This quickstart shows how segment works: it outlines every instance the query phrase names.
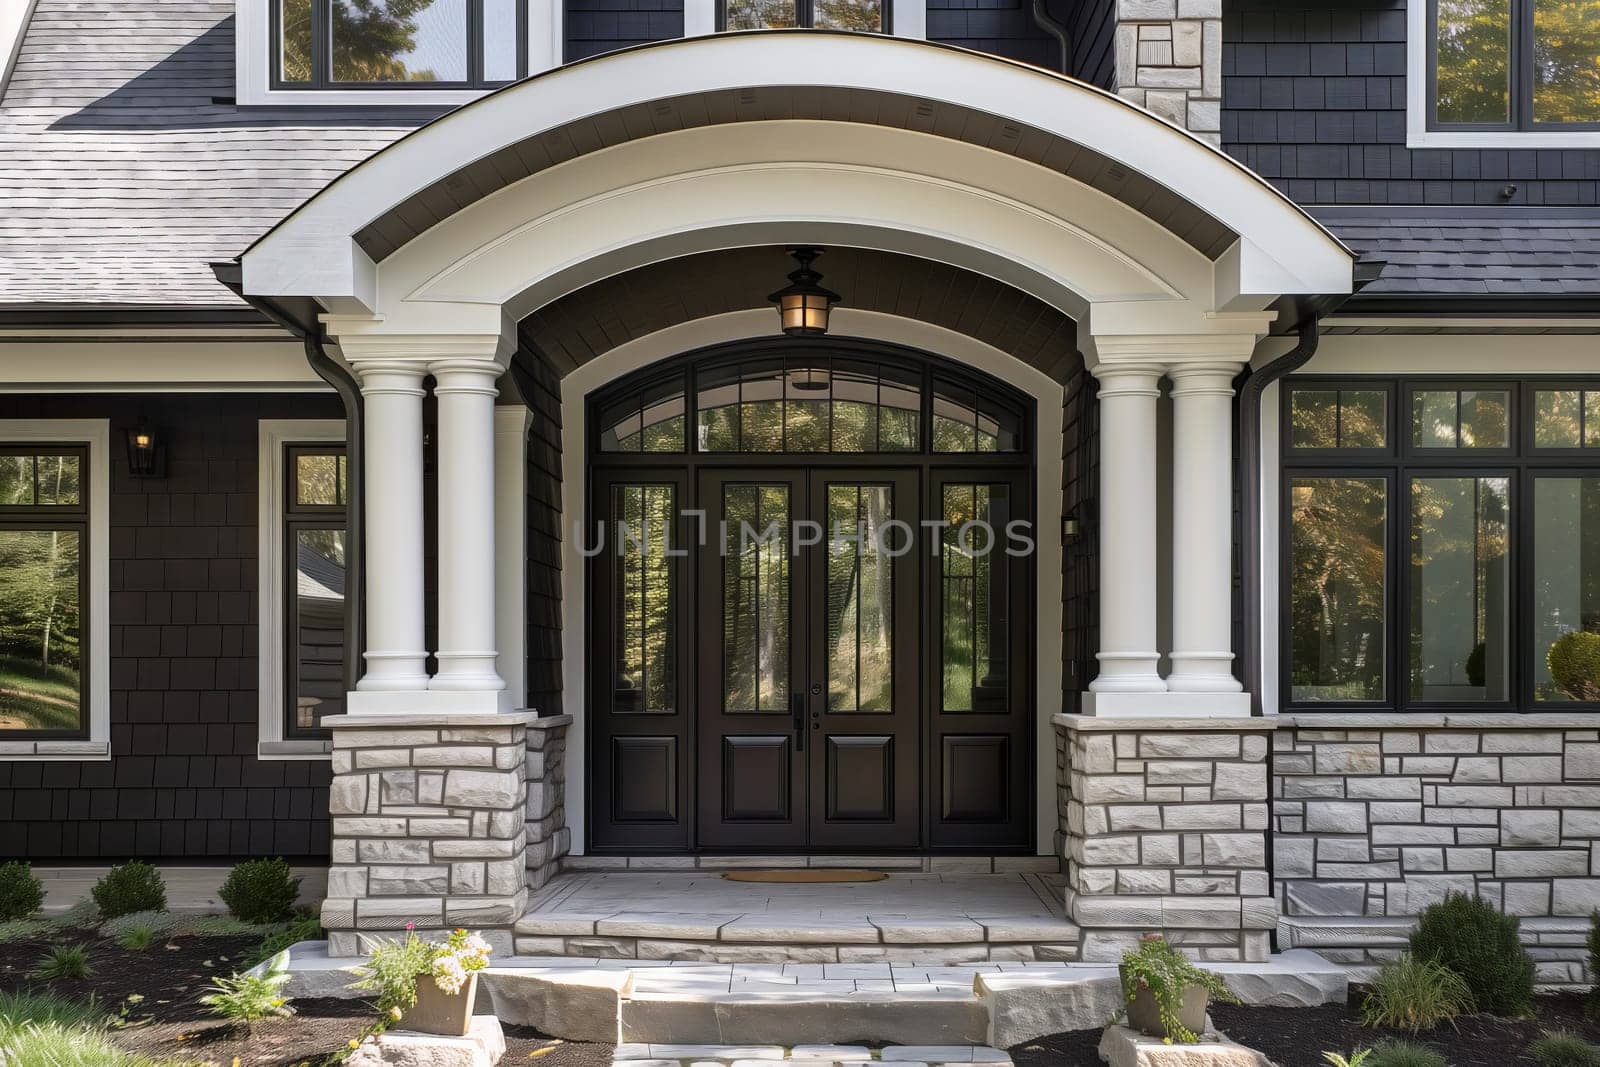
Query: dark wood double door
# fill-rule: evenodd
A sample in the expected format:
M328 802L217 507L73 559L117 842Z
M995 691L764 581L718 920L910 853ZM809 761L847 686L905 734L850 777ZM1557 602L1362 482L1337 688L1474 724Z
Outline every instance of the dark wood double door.
M697 687L699 776L698 835L701 846L714 849L912 848L920 841L919 576L916 534L920 512L918 479L912 470L798 469L701 470L698 495L711 533L700 550Z

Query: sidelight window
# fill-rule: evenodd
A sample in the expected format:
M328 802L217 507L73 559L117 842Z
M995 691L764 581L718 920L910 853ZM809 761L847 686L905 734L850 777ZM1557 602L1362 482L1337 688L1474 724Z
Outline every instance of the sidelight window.
M348 543L347 522L348 473L344 448L332 444L287 445L285 469L288 482L285 498L283 544L286 555L285 627L286 713L285 739L326 737L321 719L344 712L346 655L345 598Z
M1305 706L1534 708L1552 703L1600 701L1600 470L1571 469L1589 457L1592 382L1329 381L1297 377L1285 387L1282 667L1288 704ZM1399 406L1376 401L1391 395L1403 398Z

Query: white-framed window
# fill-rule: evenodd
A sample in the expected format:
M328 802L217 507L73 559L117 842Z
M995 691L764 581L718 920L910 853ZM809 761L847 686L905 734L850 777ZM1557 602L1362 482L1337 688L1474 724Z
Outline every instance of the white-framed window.
M560 62L561 0L236 0L236 100L241 105L382 105L455 106Z
M263 759L325 759L332 747L320 719L343 711L345 662L351 652L345 640L344 613L347 515L348 511L344 420L261 420L258 425L259 711L258 756Z
M1412 146L1505 147L1563 147L1600 146L1600 0L1416 0L1408 6L1408 144Z
M110 754L109 420L99 419L48 419L40 420L0 420L0 760L105 760Z

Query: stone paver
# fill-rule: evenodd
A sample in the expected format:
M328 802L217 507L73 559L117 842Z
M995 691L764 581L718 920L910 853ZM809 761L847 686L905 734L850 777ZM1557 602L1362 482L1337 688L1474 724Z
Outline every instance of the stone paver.
M625 1043L617 1046L613 1061L628 1067L655 1067L659 1065L690 1067L781 1067L801 1062L815 1065L872 1063L875 1054L864 1046L834 1045L798 1045L788 1050L775 1046L738 1046ZM995 1067L1010 1067L1012 1061L1006 1053L990 1047L961 1045L922 1046L891 1045L882 1048L876 1057L899 1067L926 1067L952 1065L991 1065Z

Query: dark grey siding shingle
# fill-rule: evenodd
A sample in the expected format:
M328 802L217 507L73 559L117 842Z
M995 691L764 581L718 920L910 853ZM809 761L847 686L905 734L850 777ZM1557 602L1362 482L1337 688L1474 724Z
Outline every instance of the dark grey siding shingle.
M112 760L91 762L0 762L0 858L115 860L132 856L190 859L272 855L319 857L328 854L328 763L257 760L257 419L341 417L339 403L331 397L155 396L2 397L0 418L107 418L111 419L110 660ZM165 431L169 461L165 479L129 478L121 436L143 416Z
M634 45L683 37L683 0L565 0L565 59L569 62Z

